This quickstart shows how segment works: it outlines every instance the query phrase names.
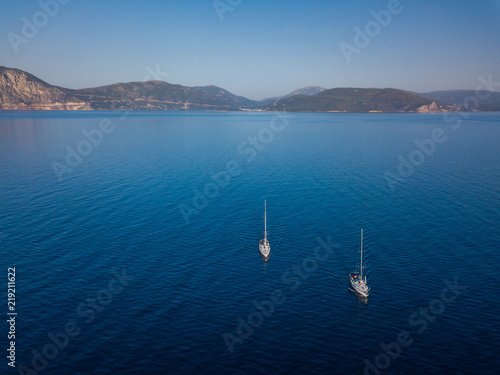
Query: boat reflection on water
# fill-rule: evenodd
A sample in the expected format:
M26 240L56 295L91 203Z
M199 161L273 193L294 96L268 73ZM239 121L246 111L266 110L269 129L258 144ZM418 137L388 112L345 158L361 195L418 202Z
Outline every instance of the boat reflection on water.
M270 256L270 254L266 256L259 252L260 255L262 260L263 260L264 264L267 264L267 262Z

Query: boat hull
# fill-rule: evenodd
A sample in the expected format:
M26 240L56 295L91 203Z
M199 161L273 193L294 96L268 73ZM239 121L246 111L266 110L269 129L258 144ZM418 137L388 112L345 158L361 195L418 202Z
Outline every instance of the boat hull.
M262 257L264 257L264 259L267 259L269 257L270 253L270 246L260 245L259 246L259 250Z
M367 284L360 283L359 281L351 279L351 287L353 291L357 293L363 297L368 297L369 295L369 288L365 285Z

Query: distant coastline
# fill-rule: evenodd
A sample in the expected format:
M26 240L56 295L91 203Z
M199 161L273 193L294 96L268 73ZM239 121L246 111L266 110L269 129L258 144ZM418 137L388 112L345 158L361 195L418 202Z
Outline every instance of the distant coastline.
M257 101L235 95L224 89L214 86L205 86L189 87L157 80L152 81L121 83L92 88L75 90L52 85L27 72L15 68L0 67L0 111L71 111L106 110L129 111L237 111L270 112L277 111L317 113L432 113L465 111L470 112L500 112L500 93L486 90L478 92L471 90L448 90L425 93L417 93L391 88L338 88L328 89L318 86L310 86L295 90L287 95Z

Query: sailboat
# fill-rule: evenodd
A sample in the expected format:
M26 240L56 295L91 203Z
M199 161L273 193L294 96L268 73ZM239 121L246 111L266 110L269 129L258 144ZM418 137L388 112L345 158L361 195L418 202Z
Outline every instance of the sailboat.
M268 240L267 239L267 221L266 204L266 200L265 202L265 214L264 218L265 226L264 234L264 238L260 240L259 245L259 250L265 261L269 257L271 248Z
M349 274L350 282L352 289L363 297L368 297L369 295L370 289L367 284L366 277L366 271L363 273L365 266L363 263L363 229L361 229L361 251L360 272L358 273L356 272L352 274Z

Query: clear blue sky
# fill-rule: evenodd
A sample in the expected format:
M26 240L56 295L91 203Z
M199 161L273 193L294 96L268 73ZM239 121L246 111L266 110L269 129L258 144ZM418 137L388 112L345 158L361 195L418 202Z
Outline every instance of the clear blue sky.
M373 18L370 12L386 9L389 1L333 0L318 1L224 0L220 2L237 4L221 21L213 5L213 0L145 1L119 0L72 0L61 6L58 13L25 44L19 44L19 52L15 53L8 38L10 32L22 36L23 16L32 21L34 15L41 10L37 0L2 1L0 17L0 65L26 70L53 84L71 88L84 88L114 83L143 80L147 73L146 67L159 65L162 72L169 72L166 81L191 86L212 84L253 99L282 95L302 86L317 85L327 87L392 87L421 92L441 89L476 88L478 75L492 75L500 82L500 0L400 0L402 9L359 54L353 54L351 63L347 62L339 45L344 42L354 45L354 27L363 29Z

